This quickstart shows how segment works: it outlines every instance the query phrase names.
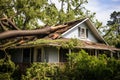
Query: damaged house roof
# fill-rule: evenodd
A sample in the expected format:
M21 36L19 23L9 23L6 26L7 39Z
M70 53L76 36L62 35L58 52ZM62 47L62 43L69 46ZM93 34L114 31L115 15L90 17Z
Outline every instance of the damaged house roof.
M61 37L68 32L70 30L74 29L75 27L76 26L84 22L88 25L89 25L89 29L93 32L94 36L102 43L98 43L87 41L78 40L81 42L78 42L83 44L78 44L77 43L76 48L83 48L92 49L109 50L119 50L119 49L109 46L98 32L97 30L92 23L88 18L86 18L84 19L78 20L67 22L66 23L57 25L53 27L44 27L40 29L34 30L18 30L16 27L13 27L13 30L12 30L5 32L1 32L0 38L2 41L2 43L0 45L0 49L9 48L20 48L33 47L38 46L38 47L43 45L52 46L62 46L61 42L67 42L72 39L67 39ZM6 41L10 40L13 42L9 43L4 42L4 39L6 39ZM7 37L2 38L1 36L7 35L9 37ZM15 34L14 33L14 32L18 32L19 31L19 33ZM9 35L12 34L13 36ZM34 33L37 32L39 33ZM25 35L26 34L28 35Z

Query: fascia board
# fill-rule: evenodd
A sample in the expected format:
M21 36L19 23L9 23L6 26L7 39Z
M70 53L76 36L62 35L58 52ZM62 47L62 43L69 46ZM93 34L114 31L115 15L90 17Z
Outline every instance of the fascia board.
M62 34L60 35L63 36L68 33L68 32L72 30L84 22L90 18L87 18L85 19L79 23L77 24L73 27L68 30Z

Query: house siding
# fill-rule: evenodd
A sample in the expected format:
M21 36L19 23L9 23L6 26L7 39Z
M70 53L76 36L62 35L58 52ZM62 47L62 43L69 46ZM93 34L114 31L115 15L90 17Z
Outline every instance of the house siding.
M79 25L73 29L67 32L67 33L61 36L64 38L78 38L76 39L87 41L98 42L98 41L95 37L91 31L87 26L85 23L83 23ZM78 27L83 28L81 27L88 29L88 37L84 39L82 39L79 35Z

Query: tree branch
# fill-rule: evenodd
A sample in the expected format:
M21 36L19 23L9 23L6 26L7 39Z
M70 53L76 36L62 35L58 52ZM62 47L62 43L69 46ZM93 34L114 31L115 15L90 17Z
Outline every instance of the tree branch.
M7 19L8 23L14 28L12 29L21 30L17 27L16 26L11 20Z
M73 10L76 11L82 4L81 3Z
M6 26L11 26L7 23L9 22L6 22L2 21L1 23Z
M10 41L4 44L0 45L0 48L4 48L12 44L13 44L19 40L13 40L11 41L10 39Z
M4 31L5 30L6 32L5 28L6 27L3 27L5 25L6 26L9 28L11 28L17 30L21 30L17 27L16 26L11 20L12 19L3 18L1 19L0 20L1 24L0 22L1 26L1 28L2 26Z
M8 31L8 29L3 25L1 21L0 20L0 25L3 31Z

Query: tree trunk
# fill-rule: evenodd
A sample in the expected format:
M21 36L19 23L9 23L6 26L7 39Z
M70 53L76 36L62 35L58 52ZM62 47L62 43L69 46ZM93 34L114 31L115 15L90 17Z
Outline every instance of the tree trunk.
M11 38L15 37L28 36L40 35L44 34L48 34L57 30L61 28L63 28L67 26L68 25L58 25L60 26L50 27L46 27L42 29L34 30L13 30L0 33L0 40Z

